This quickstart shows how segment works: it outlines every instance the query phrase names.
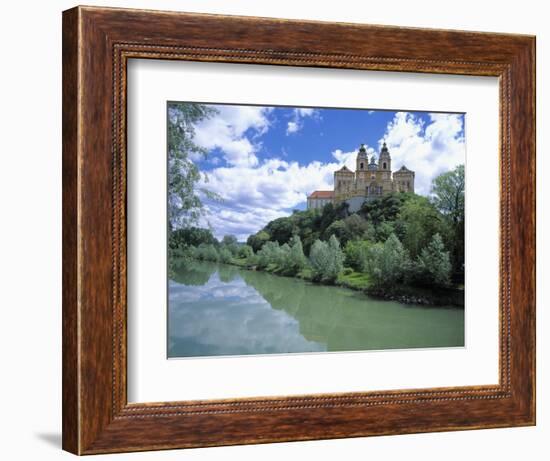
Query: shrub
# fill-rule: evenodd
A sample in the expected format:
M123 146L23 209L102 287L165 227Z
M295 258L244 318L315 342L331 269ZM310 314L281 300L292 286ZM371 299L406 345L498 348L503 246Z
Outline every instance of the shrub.
M417 260L415 270L415 274L419 282L427 285L448 286L450 282L451 265L449 252L445 250L442 238L437 232L429 244L422 250Z
M372 245L368 253L367 272L371 278L374 287L379 288L388 288L405 281L410 272L410 260L407 252L395 234L391 234L385 242Z
M318 240L313 244L310 253L310 259L312 270L313 279L317 281L334 282L343 268L344 255L340 248L340 244L334 235L329 238L328 243Z
M231 251L226 247L221 247L219 251L218 252L218 260L223 263L230 263L232 259L233 256Z
M247 240L247 245L251 246L254 252L258 252L262 248L265 243L269 241L270 237L269 233L263 230L262 230L257 233L249 236Z
M218 252L215 246L211 244L200 244L199 246L194 248L191 253L194 258L199 260L212 261L216 262L219 258Z
M243 245L239 248L238 255L240 258L249 260L250 259L255 255L251 246L244 244L246 245Z
M280 251L280 248L278 242L272 242L270 241L265 243L257 254L258 259L257 264L258 268L262 269L265 268L271 264L275 264L278 259L278 255Z
M283 272L288 275L294 275L298 274L301 270L305 268L307 264L307 260L304 254L301 240L299 236L294 236L291 240L291 244L287 252L285 249L285 257L282 266Z
M368 253L370 248L372 244L368 241L353 240L355 241L349 241L344 250L345 256L345 262L346 266L350 267L360 272L365 272L367 269L368 257Z

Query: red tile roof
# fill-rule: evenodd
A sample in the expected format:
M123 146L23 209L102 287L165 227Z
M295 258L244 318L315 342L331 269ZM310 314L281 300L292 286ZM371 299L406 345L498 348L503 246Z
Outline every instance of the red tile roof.
M317 199L332 199L334 195L333 191L314 191L308 197L308 198Z

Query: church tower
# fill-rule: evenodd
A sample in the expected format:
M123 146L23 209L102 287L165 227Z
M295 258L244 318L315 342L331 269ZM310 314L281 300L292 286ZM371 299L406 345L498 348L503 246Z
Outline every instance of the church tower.
M356 159L356 172L367 170L368 162L367 152L364 144L361 144Z
M391 171L391 157L389 151L385 142L384 142L381 150L380 153L378 166L379 170L384 171Z

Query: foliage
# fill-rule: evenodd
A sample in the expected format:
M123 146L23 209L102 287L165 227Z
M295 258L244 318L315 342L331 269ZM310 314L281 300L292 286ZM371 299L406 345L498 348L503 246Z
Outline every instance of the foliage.
M299 236L294 236L291 240L291 242L288 253L285 256L282 269L286 275L295 275L305 268L307 264L307 259L304 254L303 250L303 246L301 240Z
M452 171L441 175L434 179L432 186L432 199L435 206L447 219L450 227L449 236L445 242L450 251L452 270L454 274L454 278L458 281L464 281L464 255L465 213L464 209L465 191L465 186L464 165L459 165Z
M440 175L433 180L432 187L433 202L438 209L444 214L450 216L453 222L464 220L464 198L465 184L464 165L459 165L452 171Z
M344 247L350 240L363 238L371 229L367 222L356 214L355 213L343 219L334 221L323 233L323 240L328 240L333 234L341 243Z
M208 244L216 244L217 242L212 233L209 229L194 227L187 227L174 230L170 233L168 246L172 249L183 249L190 246L198 246L203 243Z
M238 257L244 259L249 259L253 257L254 256L254 252L251 246L245 244L240 246L239 249L238 253Z
M270 240L278 242L281 245L288 242L292 238L294 228L293 223L291 218L286 217L282 217L269 222L265 228L265 230L270 236Z
M218 261L222 262L223 263L230 263L232 259L233 255L231 251L226 246L222 246L218 251Z
M187 227L196 223L203 212L203 205L198 192L213 198L216 196L206 189L197 190L197 185L201 178L201 173L191 158L198 156L206 156L208 151L194 143L194 125L199 122L210 117L217 112L213 109L201 104L176 102L169 104L168 111L168 214L170 231L182 227Z
M448 286L450 282L451 263L450 262L449 253L445 249L442 238L439 234L435 234L430 242L426 247L422 249L421 253L418 258L415 270L416 278L421 284L439 286Z
M340 245L336 237L332 235L327 243L318 239L312 246L310 254L310 261L312 269L313 280L331 283L335 281L338 275L343 270L343 265L344 255L340 247Z
M359 212L359 215L376 226L385 221L395 221L399 214L402 205L414 195L409 193L392 193L382 197L367 201L364 202Z
M372 244L369 240L354 240L348 242L344 250L345 258L344 262L346 266L358 271L362 272L366 272L368 262L369 250Z
M192 248L191 255L194 258L200 260L217 262L219 260L219 256L217 248L211 244L206 244L202 243L197 247Z
M267 241L257 253L257 257L256 262L258 268L262 269L267 268L271 264L275 264L280 258L279 254L281 250L278 242Z
M407 252L395 234L391 234L388 238L385 243L377 243L370 248L368 258L367 271L374 287L391 289L394 285L405 282L409 274L411 266L409 256Z
M221 245L225 248L230 252L232 256L237 256L239 252L240 248L240 246L236 237L232 235L225 235L222 240Z
M247 244L252 248L254 252L258 252L262 248L264 244L270 240L270 234L264 230L262 230L257 233L249 236L247 240Z
M401 225L402 232L401 239L402 242L412 258L416 258L420 253L421 249L425 247L431 240L432 236L437 233L445 235L448 231L448 227L444 218L431 202L427 198L419 196L415 196L402 205L397 223Z

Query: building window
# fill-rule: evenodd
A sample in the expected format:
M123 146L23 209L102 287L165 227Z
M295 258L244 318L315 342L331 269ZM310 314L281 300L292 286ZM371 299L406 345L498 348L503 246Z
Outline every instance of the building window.
M383 169L386 169L387 167L387 165L385 161L383 164Z
M364 167L364 165L361 161L360 165L360 169L363 169Z

